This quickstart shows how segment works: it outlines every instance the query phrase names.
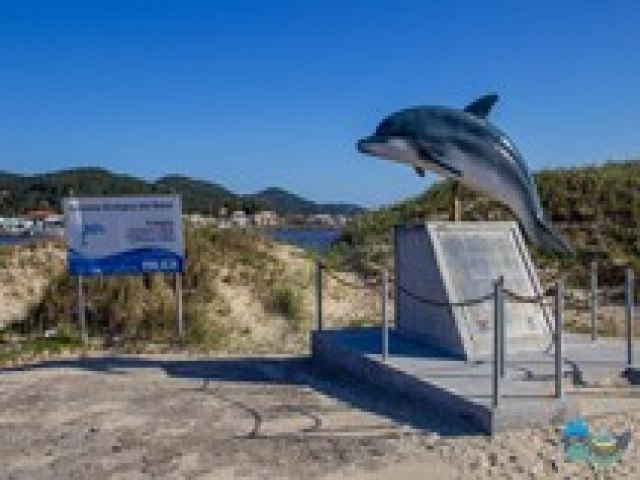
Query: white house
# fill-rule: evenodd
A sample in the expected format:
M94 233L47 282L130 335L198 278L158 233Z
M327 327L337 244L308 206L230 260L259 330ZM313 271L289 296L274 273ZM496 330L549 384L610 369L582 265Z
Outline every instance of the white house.
M256 226L263 227L268 227L277 226L279 223L279 219L278 214L274 211L266 211L259 211L253 215L253 222Z
M57 214L53 214L48 216L43 220L42 225L42 229L44 234L54 236L63 237L65 233L64 220L64 216Z
M250 217L243 211L239 210L232 213L230 219L233 226L244 228L250 226L251 221Z

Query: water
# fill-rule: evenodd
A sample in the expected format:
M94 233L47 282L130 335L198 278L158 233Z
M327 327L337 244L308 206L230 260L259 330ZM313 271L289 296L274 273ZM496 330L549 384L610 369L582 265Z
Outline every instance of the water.
M54 239L59 237L54 236L50 236L43 234L34 234L32 235L0 235L0 246L23 245L39 241L40 240Z
M19 245L24 244L28 242L33 239L33 237L25 236L6 236L0 235L0 245Z
M292 244L308 250L324 253L331 245L343 232L339 229L290 229L284 228L282 229L277 229L266 232L266 235L274 240L279 242Z

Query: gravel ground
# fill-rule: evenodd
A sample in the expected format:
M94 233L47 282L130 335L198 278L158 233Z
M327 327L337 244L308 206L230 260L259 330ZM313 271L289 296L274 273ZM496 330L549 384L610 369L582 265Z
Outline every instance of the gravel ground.
M558 443L558 433L554 429L501 433L492 438L481 435L463 420L424 405L418 405L347 378L330 378L316 371L305 359L285 357L199 359L176 356L130 356L56 360L20 369L0 370L0 479L9 479L227 479L389 479L445 479L596 478L587 467L563 463ZM634 443L608 477L640 479L640 455ZM616 432L640 427L640 414L630 414L597 419L595 425L606 425Z

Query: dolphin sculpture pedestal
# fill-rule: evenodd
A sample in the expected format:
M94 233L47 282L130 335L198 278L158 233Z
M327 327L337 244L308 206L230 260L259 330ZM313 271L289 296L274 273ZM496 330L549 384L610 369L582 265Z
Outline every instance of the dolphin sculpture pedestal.
M503 275L506 288L522 296L535 296L541 293L540 284L523 239L515 222L431 222L412 226L397 226L395 232L396 294L396 329L399 334L437 348L448 354L469 360L488 358L492 355L494 307L492 300L465 306L440 306L428 302L461 304L493 292L493 282ZM518 303L505 298L505 337L506 353L541 352L551 344L551 314L538 304Z

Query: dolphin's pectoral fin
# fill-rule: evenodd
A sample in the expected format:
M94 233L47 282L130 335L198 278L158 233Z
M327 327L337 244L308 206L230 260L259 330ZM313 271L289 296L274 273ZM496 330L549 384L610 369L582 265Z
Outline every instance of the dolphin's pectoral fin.
M458 169L450 165L444 158L445 156L444 149L439 146L427 145L417 141L416 149L425 160L432 163L452 176L456 178L462 178L462 172Z
M483 119L487 117L490 111L495 104L499 98L497 94L489 94L479 98L465 107L465 111L479 118Z
M414 166L414 169L416 172L420 177L424 177L425 176L425 172L424 168L416 166Z

